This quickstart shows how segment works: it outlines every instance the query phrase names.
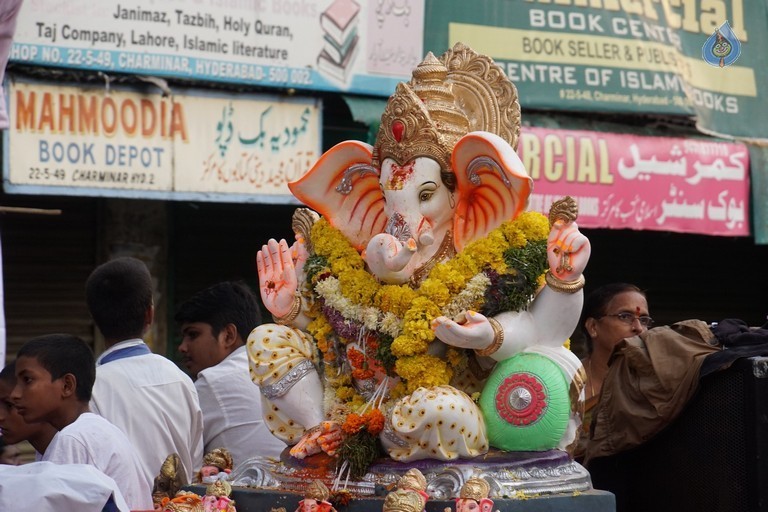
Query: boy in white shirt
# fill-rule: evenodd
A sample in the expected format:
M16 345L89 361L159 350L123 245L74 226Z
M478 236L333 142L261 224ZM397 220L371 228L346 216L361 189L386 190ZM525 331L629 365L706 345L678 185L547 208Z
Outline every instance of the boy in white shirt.
M203 418L196 389L190 377L164 356L152 353L142 339L150 329L154 316L153 287L150 271L144 263L136 258L122 257L103 263L92 272L86 283L86 301L95 323L103 335L106 349L96 360L96 375L89 410L102 416L122 430L132 442L142 463L146 478L152 481L159 472L166 457L174 452L179 456L187 482L191 481L203 458Z
M16 368L17 383L11 394L11 400L19 413L27 423L43 421L52 424L58 431L43 455L42 460L63 464L74 463L93 465L116 482L126 502L132 510L153 510L150 483L143 473L140 462L130 442L123 432L103 418L90 412L88 406L95 377L95 363L92 351L80 338L67 334L53 334L35 338L25 343L17 353Z
M204 419L204 441L206 454L216 448L223 447L230 451L236 466L255 456L279 458L286 445L272 434L263 420L261 397L258 387L251 381L245 342L250 331L261 323L261 315L256 298L249 288L241 282L221 282L197 293L179 307L175 320L181 325L182 339L179 349L186 367L194 377Z

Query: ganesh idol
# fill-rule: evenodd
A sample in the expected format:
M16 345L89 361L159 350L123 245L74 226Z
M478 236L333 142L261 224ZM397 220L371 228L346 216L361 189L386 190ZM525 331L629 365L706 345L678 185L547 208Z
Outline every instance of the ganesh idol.
M252 379L260 388L266 423L273 434L289 444L291 457L303 458L318 453L359 461L361 452L375 455L377 448L396 461L468 459L485 454L491 449L506 451L567 450L575 440L579 426L584 372L578 358L564 345L577 324L583 300L584 271L590 254L589 240L578 230L574 203L556 204L548 216L525 210L533 184L515 150L520 130L520 108L515 87L492 60L459 43L438 59L430 52L407 83L400 83L386 105L374 147L360 141L345 141L328 150L304 176L288 185L295 197L309 207L294 214L295 243L271 240L257 254L260 294L276 322L259 326L249 336L247 345Z

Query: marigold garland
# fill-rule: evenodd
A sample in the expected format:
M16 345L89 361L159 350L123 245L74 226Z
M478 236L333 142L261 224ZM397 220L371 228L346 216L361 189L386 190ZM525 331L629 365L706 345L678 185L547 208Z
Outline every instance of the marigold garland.
M492 288L494 284L484 273L489 272L495 276L518 275L519 271L509 265L509 251L526 247L531 242L538 248L545 244L549 231L548 219L539 213L525 212L515 219L504 223L485 237L473 242L453 258L435 266L416 290L407 285L382 285L365 268L365 261L344 236L323 218L312 227L311 238L315 253L312 259L312 288L319 298L319 312L307 328L316 340L326 363L336 358L335 353L329 358L333 345L330 339L334 332L341 337L342 343L348 343L366 332L375 332L380 341L377 352L371 354L385 369L404 380L407 393L417 388L448 384L453 374L450 365L445 360L426 354L428 346L435 339L430 323L435 317L468 309L481 310L488 297L483 292ZM504 296L502 302L505 310L518 310L526 307L533 297L532 291L541 284L541 275L528 280L528 287L514 297ZM536 273L545 271L546 253L538 250L516 251L517 258L535 258L530 267ZM337 281L330 289L319 284L332 277Z
M451 260L436 265L416 290L405 285L382 285L365 268L365 262L344 236L324 219L315 222L311 235L314 252L307 261L305 269L311 293L308 331L314 338L325 363L325 377L328 384L325 407L330 419L348 427L340 457L355 466L355 471L363 471L377 454L375 439L384 424L384 417L379 410L380 422L357 414L371 405L351 383L350 376L362 381L373 377L372 367L379 367L398 379L387 395L391 402L418 388L449 384L454 372L466 367L466 351L451 348L443 359L426 353L428 346L434 339L430 321L440 315L454 317L460 312L471 309L487 313L494 305L509 310L524 309L533 297L533 291L543 285L547 254L539 250L549 234L549 221L541 214L526 212L514 220L506 222L483 239L473 242ZM498 276L515 276L525 274L528 286L509 295L509 290L500 286ZM364 351L348 350L346 345L366 339ZM345 363L352 367L350 373L339 373ZM499 300L493 298L493 290L501 293ZM520 259L529 266L518 269Z

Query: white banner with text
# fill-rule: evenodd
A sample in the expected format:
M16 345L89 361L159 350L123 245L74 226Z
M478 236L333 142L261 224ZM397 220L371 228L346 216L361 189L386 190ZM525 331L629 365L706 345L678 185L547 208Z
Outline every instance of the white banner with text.
M169 96L130 89L62 86L11 81L8 88L11 125L5 135L4 174L6 190L25 193L181 198L229 201L228 196L290 196L286 183L301 177L320 155L320 100L249 95L183 93Z

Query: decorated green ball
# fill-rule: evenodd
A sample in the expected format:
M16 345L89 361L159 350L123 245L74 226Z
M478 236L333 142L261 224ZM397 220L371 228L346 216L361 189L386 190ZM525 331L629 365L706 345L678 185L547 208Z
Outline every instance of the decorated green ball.
M541 451L555 448L566 430L570 416L569 380L559 366L547 356L531 352L523 352L501 362L496 365L482 392L479 404L485 420L490 446L509 451Z

